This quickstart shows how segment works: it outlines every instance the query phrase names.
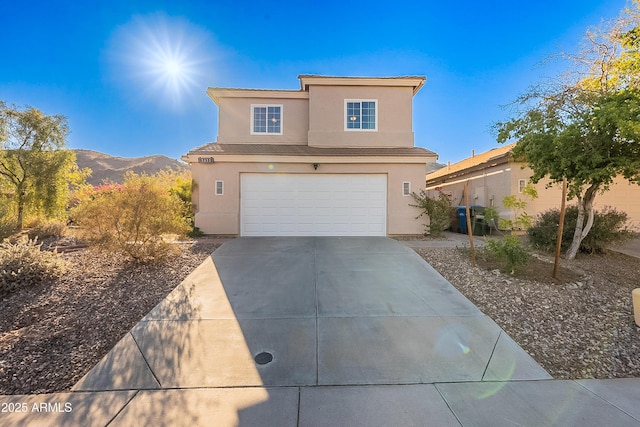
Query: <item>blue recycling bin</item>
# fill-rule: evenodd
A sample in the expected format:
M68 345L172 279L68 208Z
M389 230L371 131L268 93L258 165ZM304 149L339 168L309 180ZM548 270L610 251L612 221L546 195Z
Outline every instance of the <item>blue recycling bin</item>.
M457 209L457 214L459 222L459 227L460 233L464 234L468 233L466 213L466 207L464 206L458 206Z
M472 205L470 208L470 221L472 225L472 231L473 235L487 235L488 227L484 220L484 213L485 207L477 205ZM457 206L456 210L458 221L458 225L457 230L463 234L468 234L466 207L464 206Z

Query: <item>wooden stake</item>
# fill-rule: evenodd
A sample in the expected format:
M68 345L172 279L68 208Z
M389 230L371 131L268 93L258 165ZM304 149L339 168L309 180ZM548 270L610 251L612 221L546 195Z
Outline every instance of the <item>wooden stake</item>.
M559 224L555 257L554 266L552 274L552 278L556 278L558 268L561 249L563 229L566 207L567 180L565 176L562 185L562 197Z
M464 189L465 200L466 214L467 229L469 238L472 264L475 268L476 264L476 256L474 247L472 229L470 215L470 211L468 193L468 182L465 182Z

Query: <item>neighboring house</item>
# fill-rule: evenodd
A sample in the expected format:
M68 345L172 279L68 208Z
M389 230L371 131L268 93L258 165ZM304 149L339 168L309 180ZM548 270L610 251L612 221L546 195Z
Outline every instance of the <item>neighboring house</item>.
M252 236L359 236L414 235L424 233L423 221L415 219L419 211L409 205L414 202L410 193L424 188L425 165L437 161L437 155L427 149L415 147L412 126L412 99L425 82L425 77L402 77L372 78L299 75L301 90L268 90L209 88L207 93L219 108L219 132L217 141L192 150L181 158L190 164L195 184L193 198L196 207L195 224L206 234Z
M479 154L475 154L471 157L426 175L427 194L432 198L438 190L450 195L454 205L464 205L463 190L465 182L469 182L469 204L483 206L496 206L501 218L514 219L514 213L504 208L502 201L505 196L512 195L520 197L527 202L526 213L535 216L553 208L559 208L561 203L561 185L557 184L547 188L548 180L544 179L534 186L537 191L538 197L532 200L521 192L528 183L533 171L523 163L514 161L511 152L514 144L510 144ZM601 209L607 205L627 213L632 227L639 230L640 222L640 186L629 182L621 177L617 177L606 193L597 195L594 202L595 209Z

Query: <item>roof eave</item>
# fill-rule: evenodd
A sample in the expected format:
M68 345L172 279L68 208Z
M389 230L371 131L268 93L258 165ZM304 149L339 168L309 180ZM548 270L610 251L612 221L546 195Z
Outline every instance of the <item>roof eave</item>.
M308 75L303 74L298 76L301 87L301 91L307 91L309 86L314 85L345 86L381 86L404 87L412 87L414 96L424 85L426 81L426 76L412 76L390 77L348 77L330 76Z
M217 105L220 105L220 99L225 98L258 98L281 99L308 99L309 93L297 90L273 90L251 89L210 87L206 90L208 95Z
M462 169L457 170L442 174L437 174L438 171L426 175L426 181L427 185L431 185L445 182L450 180L456 178L486 169L504 164L510 163L511 159L511 153L509 152L493 158L488 161Z

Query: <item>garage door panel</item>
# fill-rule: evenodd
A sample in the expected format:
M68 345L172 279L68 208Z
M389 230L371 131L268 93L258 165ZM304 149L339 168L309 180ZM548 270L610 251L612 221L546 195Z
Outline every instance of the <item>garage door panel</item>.
M241 235L246 236L275 235L291 236L302 235L386 235L386 206L387 178L384 174L366 175L326 174L241 174Z

